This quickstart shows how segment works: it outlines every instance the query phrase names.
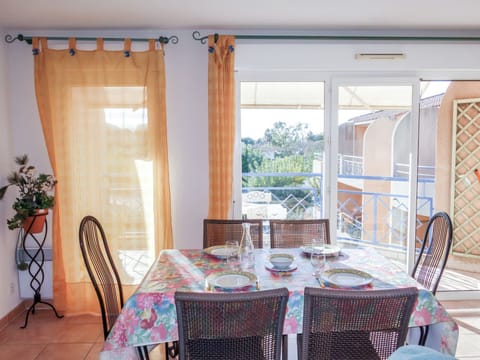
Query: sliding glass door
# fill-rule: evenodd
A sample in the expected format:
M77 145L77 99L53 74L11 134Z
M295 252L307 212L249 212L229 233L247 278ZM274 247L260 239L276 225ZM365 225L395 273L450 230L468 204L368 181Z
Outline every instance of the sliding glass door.
M412 130L417 121L412 105L414 89L413 84L393 83L350 82L346 81L334 87L334 101L336 120L336 125L333 132L336 140L333 144L332 154L336 154L336 167L330 169L337 176L333 183L336 193L331 195L336 197L337 241L345 246L369 246L375 248L403 267L407 265L407 250L409 246L409 214L417 210L411 208L411 197L415 195L409 181L412 156L416 150L412 139L417 135Z
M410 271L430 217L437 211L448 211L454 223L454 246L439 288L440 293L458 296L460 290L469 290L471 294L480 289L480 278L474 270L480 256L478 244L478 226L469 229L478 219L466 213L475 209L479 182L473 171L480 157L478 153L480 113L480 81L421 81L414 79L370 77L363 79L326 76L321 80L306 82L304 73L301 79L260 80L253 78L239 82L239 150L241 165L237 181L237 216L265 219L265 240L268 245L268 219L330 218L332 239L344 246L369 246L384 254L405 270ZM456 105L458 109L456 120L451 117ZM317 73L312 78L322 78ZM456 207L451 209L452 200Z

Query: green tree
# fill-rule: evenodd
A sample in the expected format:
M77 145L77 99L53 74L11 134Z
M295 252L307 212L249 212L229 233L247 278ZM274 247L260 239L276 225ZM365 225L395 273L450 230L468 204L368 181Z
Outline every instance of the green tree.
M307 125L303 123L299 123L290 127L284 122L275 122L273 128L265 130L263 142L267 144L270 144L274 147L276 156L287 156L295 154L303 154L303 148L307 138Z
M269 173L292 173L311 172L313 167L313 159L315 154L323 151L324 134L313 134L304 123L289 126L284 122L279 121L274 123L273 127L265 131L264 136L256 141L250 138L242 138L242 172ZM242 178L244 187L266 187L275 188L303 186L306 182L306 178L302 176L264 176L260 177L246 177ZM304 190L274 190L275 195L282 200L290 194L300 197L306 196Z
M263 161L255 171L259 173L295 173L310 172L312 168L312 157L307 158L300 155L292 155L285 157L277 157L271 160ZM248 179L247 186L252 187L276 187L280 188L283 187L302 186L305 182L305 176L262 176L260 177L251 177ZM288 190L285 192L289 193L292 191Z
M260 150L256 149L252 144L249 144L243 141L245 139L242 139L242 173L257 172L262 163L263 163L264 157ZM246 177L242 177L242 182L244 186L248 186L248 181Z

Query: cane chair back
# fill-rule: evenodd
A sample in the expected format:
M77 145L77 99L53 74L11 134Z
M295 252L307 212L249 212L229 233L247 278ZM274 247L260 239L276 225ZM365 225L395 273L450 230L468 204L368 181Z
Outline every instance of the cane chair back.
M105 233L101 224L94 216L85 216L80 223L79 234L80 247L87 271L94 287L100 306L103 326L104 338L106 339L110 330L121 311L124 303L121 281L109 249Z
M330 244L329 219L311 219L307 220L270 220L270 230L271 248L297 248L307 243L312 241L312 239L324 240L325 244Z
M303 334L298 335L298 359L354 359L358 360L387 359L399 347L404 344L408 329L409 320L418 292L415 287L399 289L383 290L336 290L306 287L305 291L303 323Z
M263 248L263 220L256 219L256 220L251 219L245 220L232 220L224 219L226 220L214 219L205 219L203 229L203 247L205 248L218 245L225 245L227 240L236 240L240 243L243 231L242 224L245 223L250 223L250 232L253 244L255 248Z
M106 339L124 304L122 285L119 275L110 252L106 236L101 224L94 216L85 216L82 220L79 227L79 240L82 256L88 273L96 293L100 307L102 320L104 339ZM149 359L148 350L146 346L136 348L140 359ZM170 347L167 342L166 347L167 354L174 354L175 344Z
M178 323L179 343L179 354L180 360L231 360L252 359L279 360L281 356L281 348L282 334L288 296L288 290L284 288L269 290L238 293L207 293L175 292L175 299Z
M417 281L434 294L435 294L448 259L452 243L452 223L448 214L444 212L438 212L431 217L427 226L426 232L413 269L411 274Z

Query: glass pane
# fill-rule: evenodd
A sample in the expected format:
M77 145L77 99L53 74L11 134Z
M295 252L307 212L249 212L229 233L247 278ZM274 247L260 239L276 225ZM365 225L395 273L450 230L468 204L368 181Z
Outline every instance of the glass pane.
M322 205L323 193L323 179L324 125L324 82L241 82L241 127L242 149L242 215L247 218L284 219L322 218L325 213Z
M99 218L107 235L110 249L124 285L138 284L148 270L155 256L154 243L154 206L153 167L149 152L150 145L148 108L144 106L146 93L144 86L118 87L103 87L74 88L72 97L78 119L70 124L69 137L72 149L72 162L80 168L74 175L83 181L78 182L76 192L82 194L84 203L74 206L74 217L80 218L95 209L95 216ZM85 166L96 171L82 171ZM82 96L86 89L89 96Z
M412 87L396 85L339 86L338 122L337 201L337 240L345 246L373 246L393 260L405 263L406 257L408 206L408 184L410 145L410 127Z

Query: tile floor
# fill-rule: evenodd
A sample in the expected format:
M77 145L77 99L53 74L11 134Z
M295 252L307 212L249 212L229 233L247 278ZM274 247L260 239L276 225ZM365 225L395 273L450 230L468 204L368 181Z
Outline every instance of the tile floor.
M103 341L101 321L99 317L87 315L66 317L58 320L50 309L39 309L35 314L30 316L28 325L26 329L19 329L24 322L24 315L18 317L4 329L0 333L0 359L39 360L49 360L64 359L73 360L82 359L86 360L97 359L102 346ZM459 341L456 355L458 359L480 359L480 301L465 301L459 302L445 301L444 304L450 313L456 320L460 327ZM292 337L289 346L289 359L296 359L294 337ZM162 347L158 347L149 355L152 360L160 359Z

